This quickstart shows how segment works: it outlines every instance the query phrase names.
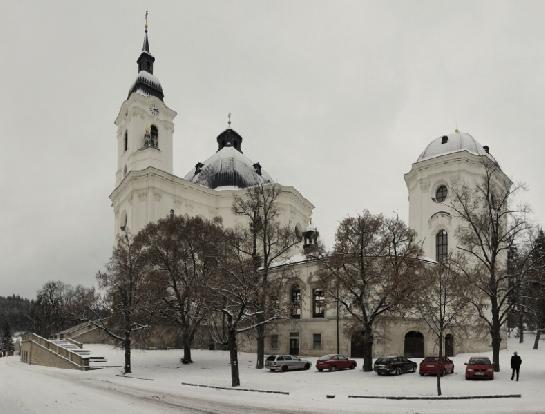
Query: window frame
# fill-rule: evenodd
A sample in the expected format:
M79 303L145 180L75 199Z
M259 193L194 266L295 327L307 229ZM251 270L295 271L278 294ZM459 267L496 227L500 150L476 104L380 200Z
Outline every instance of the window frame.
M312 318L325 318L325 298L323 289L319 288L312 288ZM317 295L319 291L320 295ZM317 299L318 296L321 299Z
M441 229L436 233L435 238L436 261L440 263L447 259L448 255L448 233L445 229Z

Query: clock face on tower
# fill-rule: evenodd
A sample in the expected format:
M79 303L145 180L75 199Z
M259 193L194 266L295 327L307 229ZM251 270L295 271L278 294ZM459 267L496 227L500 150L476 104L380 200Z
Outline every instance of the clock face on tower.
M159 110L157 106L153 105L152 104L149 108L149 110L150 114L154 116L158 116L159 114Z

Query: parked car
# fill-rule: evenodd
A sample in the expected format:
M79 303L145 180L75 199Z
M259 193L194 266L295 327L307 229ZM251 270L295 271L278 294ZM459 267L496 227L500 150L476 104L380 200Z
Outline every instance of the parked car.
M290 370L307 370L311 367L311 363L309 361L300 359L299 357L290 355L272 355L266 358L265 367L272 371L282 371L284 372Z
M493 365L489 358L485 357L471 357L468 363L465 363L466 367L466 375L465 373L466 380L473 379L479 379L481 378L493 380L494 374Z
M357 362L343 355L339 354L329 354L319 358L316 363L316 367L318 371L322 371L326 369L330 371L334 371L338 369L353 369L357 366Z
M390 357L386 357L378 358L375 362L374 367L374 371L379 375L400 375L407 372L416 372L417 363L410 360L405 357L401 356L394 356Z
M454 369L454 365L453 361L446 357L442 357L441 360L437 357L425 357L421 362L419 367L419 371L420 375L436 375L438 374L442 376L446 374L453 373Z

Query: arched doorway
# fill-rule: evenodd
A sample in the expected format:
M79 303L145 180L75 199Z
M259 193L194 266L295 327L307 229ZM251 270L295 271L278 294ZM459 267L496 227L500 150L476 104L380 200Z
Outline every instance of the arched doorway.
M445 337L445 354L447 357L454 356L454 340L453 335L449 333Z
M352 334L351 341L351 352L350 356L353 358L363 358L364 356L364 352L365 344L363 336L364 335L360 332L355 332Z
M424 335L420 332L414 331L410 331L406 333L404 341L404 356L409 357L424 357Z

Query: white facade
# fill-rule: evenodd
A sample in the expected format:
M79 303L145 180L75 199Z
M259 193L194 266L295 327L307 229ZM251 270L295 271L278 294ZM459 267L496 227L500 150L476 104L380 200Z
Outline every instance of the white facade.
M405 181L408 189L409 211L408 226L415 230L418 238L423 244L424 255L432 260L437 260L436 243L436 235L442 230L446 230L448 237L448 252L455 252L457 247L456 232L461 223L455 216L450 208L449 189L464 184L470 188L482 183L485 170L482 161L482 156L494 160L488 151L488 147L483 147L470 135L466 133L455 132L438 138L430 143L414 164L409 172L405 174ZM505 174L501 173L501 182L496 184L508 189L512 182ZM438 199L438 191L443 185L446 190L446 198L442 200Z
M173 137L175 112L163 102L163 91L158 79L152 75L154 58L150 55L147 34L139 62L139 74L115 121L118 157L115 188L110 197L115 216L114 235L126 230L133 236L150 223L168 216L172 210L177 215L199 216L206 219L221 218L225 227L231 228L244 224L244 218L233 213L232 207L235 196L243 194L249 186L274 182L258 163L254 163L242 153L242 136L229 128L217 137L218 151L202 163L197 163L183 178L173 175ZM480 183L484 173L482 157L492 158L487 147L482 147L471 135L457 132L440 137L430 143L405 176L409 200L409 227L413 228L422 242L425 256L436 260L436 235L441 231L446 231L449 252L456 248L456 230L460 224L449 208L449 187L462 183L471 186ZM299 318L279 322L271 326L266 348L267 352L290 352L296 343L298 352L317 355L336 352L337 316L335 308L327 305L323 314L316 316L312 309L312 300L317 264L304 259L290 263L296 278L285 286L285 295L289 297L291 287L300 281L301 293L301 313ZM434 354L438 345L423 321L415 319L388 318L379 324L375 338L375 355L402 354L407 334L418 332L423 338L422 346L426 354ZM280 224L306 229L310 221L314 206L295 187L279 185L280 194L277 200ZM489 348L489 339L482 329L474 329L473 335L455 338L454 352L484 351ZM347 330L349 320L341 314L339 325L340 351L350 354L355 352L358 337ZM498 185L507 187L511 185L509 178L503 174ZM250 340L244 347L248 351L255 344ZM439 188L443 188L442 197L438 198Z

